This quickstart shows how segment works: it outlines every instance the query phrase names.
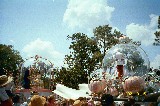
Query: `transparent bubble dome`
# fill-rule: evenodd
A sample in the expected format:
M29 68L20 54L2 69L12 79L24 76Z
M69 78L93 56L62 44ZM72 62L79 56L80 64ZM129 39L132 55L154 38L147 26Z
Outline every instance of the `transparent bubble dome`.
M145 51L141 48L140 47L130 43L128 44L118 44L113 47L107 51L107 52L103 60L103 67L104 71L108 72L111 75L115 75L117 71L117 65L122 65L123 67L124 75L123 75L124 77L129 76L142 76L148 73L150 66L149 58L148 57Z

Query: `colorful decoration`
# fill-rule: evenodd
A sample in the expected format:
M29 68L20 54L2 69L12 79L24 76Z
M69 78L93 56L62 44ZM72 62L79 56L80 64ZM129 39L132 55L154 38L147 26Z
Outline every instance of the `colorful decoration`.
M93 93L99 93L103 92L104 88L105 90L106 84L105 80L91 80L89 86L90 91Z
M137 94L135 93L140 92L144 90L146 85L145 86L145 82L144 79L138 76L132 76L134 77L129 77L129 78L125 80L123 87L125 92L129 92L133 94Z
M93 98L101 98L100 96L104 94L104 93L109 94L116 97L114 98L117 100L127 101L129 99L133 99L133 101L138 102L143 102L156 101L156 99L160 94L160 78L158 74L156 76L155 71L149 74L150 64L148 57L144 50L138 45L138 42L136 45L132 42L130 40L128 37L123 36L118 40L120 40L120 44L118 44L113 47L107 51L107 53L104 58L103 61L102 65L103 65L102 69L103 70L99 69L90 74L92 80L88 82L89 84L89 89L91 90Z
M44 82L43 78L44 80L46 77L50 77L51 80L51 73L50 71L49 73L49 69L53 68L53 64L49 60L38 55L36 55L31 57L30 57L26 59L24 59L26 60L22 62L20 66L20 74L19 81L22 81L23 80L22 86L26 89L37 88L44 88L45 84L46 83L47 83L51 84L50 80L49 82ZM33 61L32 65L31 65L27 67L28 68L24 67L25 62L28 60L29 60L32 59L32 63ZM47 76L48 73L50 76ZM48 85L47 87L49 88Z

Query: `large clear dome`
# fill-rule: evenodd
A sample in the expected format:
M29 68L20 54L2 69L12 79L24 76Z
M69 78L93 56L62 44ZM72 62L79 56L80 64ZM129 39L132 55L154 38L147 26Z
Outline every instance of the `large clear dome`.
M111 75L115 75L116 71L117 71L116 66L117 68L117 64L123 65L124 73L123 77L128 76L142 76L148 73L150 66L149 58L148 57L144 50L138 46L134 44L130 43L126 44L118 44L113 47L107 51L107 52L103 60L103 67L104 71L108 72Z

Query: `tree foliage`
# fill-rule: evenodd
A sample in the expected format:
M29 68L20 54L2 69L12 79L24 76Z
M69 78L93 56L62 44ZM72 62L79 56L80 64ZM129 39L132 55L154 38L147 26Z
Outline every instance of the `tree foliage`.
M103 54L103 58L105 56L106 52L106 51L119 42L118 38L122 36L124 34L122 34L118 31L114 30L114 32L112 32L112 27L111 27L108 25L103 25L105 26L100 26L96 27L93 31L94 35L95 38L98 43L98 46L104 50L102 50Z
M54 80L56 83L59 83L71 88L78 89L79 79L80 79L80 75L79 71L75 71L67 69L63 67L58 71L60 72L56 73L56 76Z
M158 46L160 45L160 30L158 31L157 31L153 34L155 34L155 43L154 41L153 45ZM158 29L160 29L160 17L159 15L158 22Z
M23 60L18 51L13 49L13 46L11 45L6 45L0 44L0 69L1 73L5 73L2 71L4 70L5 72L6 73L10 73L17 74L18 71L17 70L19 65Z
M71 44L69 48L71 50L69 55L66 55L65 58L66 64L68 65L68 69L66 70L70 70L67 73L70 73L70 78L68 80L68 84L70 80L71 83L79 84L77 83L87 83L88 81L87 76L93 71L99 68L101 63L102 57L100 50L97 45L96 41L95 40L90 38L86 35L82 33L76 33L71 36L67 36L69 37L67 38L72 40ZM67 77L67 74L66 75L65 77ZM71 88L71 85L67 85L70 86Z

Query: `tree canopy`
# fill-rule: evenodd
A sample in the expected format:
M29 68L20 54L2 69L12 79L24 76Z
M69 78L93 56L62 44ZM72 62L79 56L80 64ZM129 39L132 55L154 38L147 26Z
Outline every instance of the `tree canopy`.
M111 27L108 25L103 25L105 26L100 26L96 27L93 31L94 35L95 38L98 43L98 46L104 50L102 50L103 54L103 58L105 55L107 50L111 48L111 47L115 45L119 42L118 38L122 36L123 34L119 32L121 31L114 30L112 33L112 27Z
M160 30L158 31L157 31L153 34L155 34L155 43L154 41L153 45L158 46L160 46ZM160 29L160 17L159 15L158 22L158 29Z
M67 83L69 83L71 84L74 83L78 84L79 83L87 83L88 81L87 76L90 75L91 72L99 68L101 63L102 57L100 50L97 45L96 41L94 39L90 38L86 35L82 33L76 33L71 36L67 36L69 37L67 38L72 40L71 44L69 48L70 50L70 54L66 55L65 58L66 64L68 65L67 72L64 69L62 73L66 75L63 77L65 77L67 81ZM70 73L68 80L66 77L67 77L68 73ZM63 83L65 80L62 81L62 82ZM70 83L70 80L72 82ZM68 85L70 86L72 85Z
M6 73L11 73L16 74L17 72L18 67L21 62L23 61L22 57L21 57L19 52L16 50L15 51L12 45L10 45L0 44L0 67L1 71L0 69L1 73L0 71L1 74Z

